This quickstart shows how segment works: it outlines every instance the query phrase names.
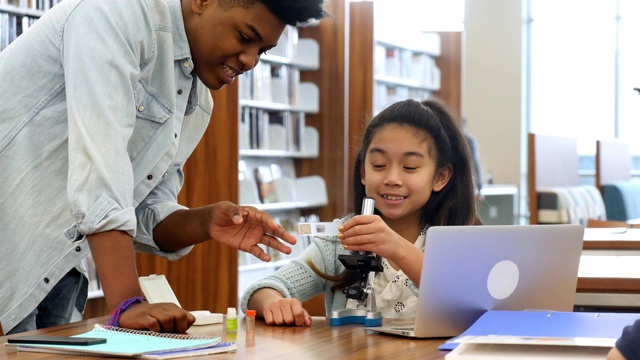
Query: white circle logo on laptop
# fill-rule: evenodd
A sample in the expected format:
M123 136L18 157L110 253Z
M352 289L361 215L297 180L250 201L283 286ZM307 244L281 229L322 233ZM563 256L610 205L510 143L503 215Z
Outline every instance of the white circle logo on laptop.
M487 283L487 287L490 294L494 299L501 300L507 298L513 293L517 286L519 279L519 270L516 264L509 260L503 260L494 265L488 276Z

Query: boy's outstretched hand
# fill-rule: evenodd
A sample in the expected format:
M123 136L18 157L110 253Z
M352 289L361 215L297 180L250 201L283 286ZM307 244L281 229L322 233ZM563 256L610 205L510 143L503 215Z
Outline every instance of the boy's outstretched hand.
M151 304L145 302L136 304L127 310L121 313L118 323L118 327L140 330L148 330L156 332L171 333L185 333L190 326L195 322L195 318L192 314L172 303L161 303Z
M296 242L296 238L276 222L265 212L249 206L241 206L227 201L223 201L211 206L208 230L211 238L219 242L252 254L263 261L270 261L271 257L258 245L262 244L286 254L291 254L291 248L278 240L280 239L293 246Z

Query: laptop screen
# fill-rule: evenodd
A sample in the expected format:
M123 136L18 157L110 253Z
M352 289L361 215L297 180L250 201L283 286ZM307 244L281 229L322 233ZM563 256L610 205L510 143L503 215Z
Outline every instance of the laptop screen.
M445 337L458 335L465 330L487 310L540 310L573 311L584 229L582 225L562 225L496 225L474 226L449 226L431 227L427 232L416 316L415 335L419 337Z

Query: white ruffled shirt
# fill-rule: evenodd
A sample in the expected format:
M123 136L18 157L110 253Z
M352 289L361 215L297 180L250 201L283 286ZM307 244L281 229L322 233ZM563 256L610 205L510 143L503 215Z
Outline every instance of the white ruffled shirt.
M374 279L374 291L377 310L381 312L383 318L414 318L416 313L417 297L408 286L410 280L402 270L395 270L383 257L382 262L385 271L376 273ZM423 229L414 244L420 250L424 252L426 229ZM346 308L356 308L357 300L348 298Z

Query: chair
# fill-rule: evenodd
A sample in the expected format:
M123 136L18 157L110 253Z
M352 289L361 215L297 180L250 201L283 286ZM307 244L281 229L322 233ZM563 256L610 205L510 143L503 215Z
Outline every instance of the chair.
M599 191L594 186L580 185L579 172L579 157L577 151L577 140L573 138L560 137L528 133L528 185L530 224L555 223L575 223L585 225L589 219L606 220L605 206Z
M631 155L628 143L615 140L607 140L609 141L598 140L596 154L596 186L601 193L606 208L607 218L609 220L636 222L640 215L640 181L633 180L631 174Z
M631 155L628 143L614 140L597 140L596 145L596 174L595 179L598 190L602 191L603 184L608 184L619 181L627 181L631 180Z

